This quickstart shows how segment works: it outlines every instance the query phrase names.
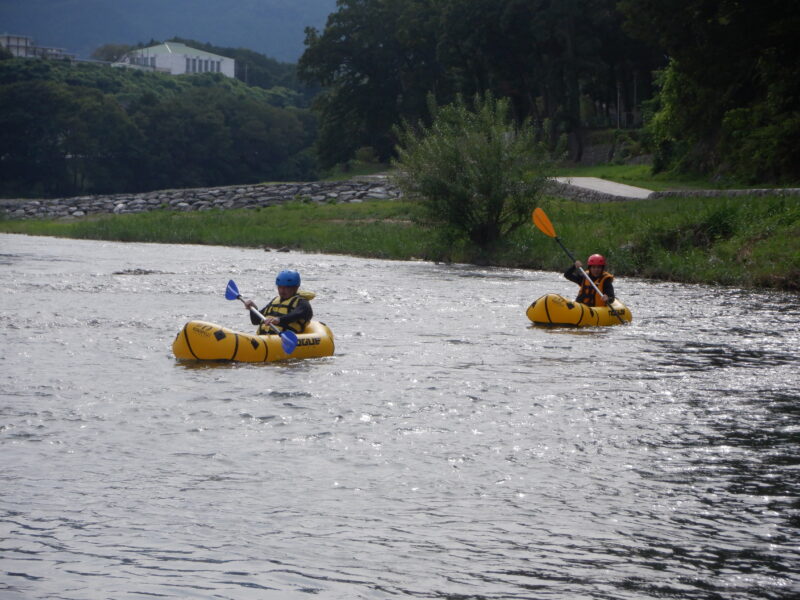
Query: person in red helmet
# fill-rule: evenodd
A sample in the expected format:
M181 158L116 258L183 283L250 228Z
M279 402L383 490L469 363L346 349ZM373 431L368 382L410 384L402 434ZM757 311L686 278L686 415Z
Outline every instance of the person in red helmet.
M587 259L588 270L587 274L602 293L601 297L581 271L582 263L578 260L563 274L567 279L579 285L580 289L576 301L592 307L609 305L614 301L615 295L613 285L613 275L605 271L606 261L601 254L593 254Z

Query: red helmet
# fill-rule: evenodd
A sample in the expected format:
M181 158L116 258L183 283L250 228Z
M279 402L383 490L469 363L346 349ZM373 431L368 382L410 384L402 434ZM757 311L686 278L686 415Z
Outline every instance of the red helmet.
M589 266L599 265L600 266L605 266L606 264L605 258L599 254L594 254L589 256L587 262Z

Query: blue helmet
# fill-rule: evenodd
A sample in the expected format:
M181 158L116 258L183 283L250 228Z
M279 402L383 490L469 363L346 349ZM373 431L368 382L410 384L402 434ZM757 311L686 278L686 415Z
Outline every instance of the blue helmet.
M300 285L301 279L299 273L296 271L288 270L284 270L279 273L276 278L276 285L279 286L295 287Z

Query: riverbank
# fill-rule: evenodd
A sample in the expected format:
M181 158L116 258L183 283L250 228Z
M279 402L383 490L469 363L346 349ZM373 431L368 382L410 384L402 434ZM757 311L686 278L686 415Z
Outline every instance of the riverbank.
M800 287L800 199L796 196L727 195L703 197L673 196L641 200L589 203L549 196L541 203L565 245L579 258L598 251L608 256L611 270L619 277L631 276L683 282L798 291ZM417 206L405 201L364 200L332 203L300 199L276 205L260 207L182 211L162 207L147 212L62 219L0 219L0 232L137 242L180 243L260 247L270 251L288 249L389 259L415 259L461 262L562 272L569 261L559 246L532 226L524 226L489 253L480 253L465 245L453 245L416 221Z
M11 219L43 219L78 218L101 214L128 214L167 210L183 212L219 209L254 209L296 202L322 204L334 202L361 202L365 200L397 199L399 193L386 177L365 177L342 181L328 181L285 183L267 183L207 188L170 189L139 193L96 195L42 199L0 199L0 218Z

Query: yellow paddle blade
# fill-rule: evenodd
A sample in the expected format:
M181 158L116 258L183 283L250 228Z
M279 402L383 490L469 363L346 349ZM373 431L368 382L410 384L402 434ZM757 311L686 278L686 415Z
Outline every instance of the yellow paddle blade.
M552 238L556 238L556 233L552 224L543 210L537 207L534 210L532 214L532 219L536 227L546 235Z
M313 292L302 290L298 290L298 295L305 299L309 301L315 298L316 294Z

